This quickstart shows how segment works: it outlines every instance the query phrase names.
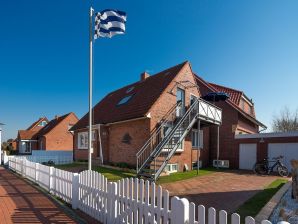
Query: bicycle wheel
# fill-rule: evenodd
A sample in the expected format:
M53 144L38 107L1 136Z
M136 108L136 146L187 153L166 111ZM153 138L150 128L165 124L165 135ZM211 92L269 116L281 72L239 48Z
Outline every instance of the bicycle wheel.
M254 172L260 175L266 175L267 173L267 169L265 165L263 164L256 164L254 168Z
M282 177L287 177L289 174L287 167L283 166L278 166L280 167L277 167L278 174Z

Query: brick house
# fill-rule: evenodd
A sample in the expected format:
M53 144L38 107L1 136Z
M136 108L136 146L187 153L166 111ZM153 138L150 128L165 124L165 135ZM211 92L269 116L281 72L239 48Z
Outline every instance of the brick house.
M165 170L172 172L196 168L199 156L200 166L210 166L217 157L217 137L219 124L219 147L220 151L219 159L230 160L230 167L234 167L236 158L229 148L233 144L235 133L257 133L260 127L266 127L255 118L254 104L243 92L213 84L207 82L193 73L189 61L178 65L151 76L147 73L142 73L139 81L107 94L94 108L93 135L93 152L92 157L95 163L102 158L105 164L124 162L139 167L141 162L149 162L147 167L150 171L153 165L161 161L166 162ZM74 133L74 156L76 160L88 160L88 112L72 129ZM197 113L197 121L190 126L190 130L186 132L182 127L183 139L179 140L179 129L175 129L179 122L188 114ZM211 92L226 92L230 97L227 101L210 103L204 101L200 98ZM209 117L205 117L196 111L190 111L197 100L201 111L211 109L209 115L219 113L220 120ZM152 156L153 147L148 155L144 152L152 145L157 146L162 145L161 153L154 154L154 161L146 158ZM173 153L166 153L168 145L175 145ZM176 115L174 120L168 119L172 113ZM165 145L160 144L167 139L167 132L171 142L168 139ZM180 112L184 117L177 117ZM174 122L175 126L167 125ZM166 160L163 154L167 155ZM222 120L221 112L222 107Z
M174 129L162 120L169 114L185 114L191 107L192 103L201 98L201 93L197 86L196 81L189 62L185 62L178 65L151 76L147 73L142 73L139 81L119 89L108 94L93 108L94 113L93 130L92 138L93 140L93 152L92 156L94 160L102 158L104 163L119 163L124 162L134 166L141 164L137 164L137 154L151 137L155 133L165 136L165 132L169 132ZM197 126L196 122L191 129L181 141L175 136L171 138L172 142L177 146L173 155L168 158L165 169L170 172L181 171L184 169L191 169L197 165L197 155L205 167L209 162L209 126L222 121L220 117L218 121L211 122L205 121L201 123L201 131L198 135ZM74 132L74 156L76 160L87 160L88 156L88 113L78 121L78 122L72 129ZM222 113L219 109L210 104L205 104L206 108L211 107L219 113ZM197 150L199 145L203 150ZM152 143L157 141L156 137Z
M228 160L229 166L231 168L239 168L239 149L235 145L237 141L235 139L235 135L244 134L254 134L266 129L266 126L261 122L257 120L253 101L246 96L242 91L207 82L207 81L196 75L196 82L202 94L205 95L211 92L224 92L230 96L228 100L218 102L214 102L214 104L221 108L223 114L221 127L220 125L219 130L219 160ZM217 153L217 141L210 141L210 155L211 160L215 160ZM210 131L210 139L216 138L217 134L217 129L211 126ZM211 164L214 161L210 161Z
M45 117L40 118L31 125L25 130L19 130L18 135L16 140L17 144L17 149L20 154L31 154L32 150L73 150L73 134L69 130L78 120L77 116L73 112L61 116L57 116L50 121Z

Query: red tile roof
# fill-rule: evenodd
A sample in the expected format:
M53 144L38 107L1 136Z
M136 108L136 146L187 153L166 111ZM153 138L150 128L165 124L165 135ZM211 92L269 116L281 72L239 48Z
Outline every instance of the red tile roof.
M38 130L20 130L18 131L19 137L22 140L29 140L36 139L36 135L38 132Z
M143 81L139 81L124 87L112 92L107 95L93 108L94 116L93 124L104 124L136 118L145 117L149 111L152 106L160 96L166 88L176 76L179 72L188 62L184 62L180 64L170 68L151 76L147 78ZM84 128L88 126L88 113L84 115L72 129L73 130ZM121 105L117 105L121 99L128 96L132 96L130 100L126 103Z
M195 77L198 85L202 84L206 86L210 91L215 92L224 92L230 95L231 94L232 95L226 102L239 112L245 117L249 120L261 127L267 128L266 125L265 125L259 121L253 116L247 113L239 107L239 105L241 97L244 93L241 91L226 87L215 84L211 84L195 74L194 75Z
M52 130L59 124L67 117L71 114L73 114L73 112L66 114L56 118L52 119L46 126L42 127L37 127L37 126L32 130L19 130L19 135L21 140L35 140L39 137L43 136L47 134ZM38 124L41 120L42 121L40 118L38 123L34 122L33 124Z
M38 138L39 136L43 136L47 134L63 121L65 118L69 116L72 112L67 114L66 114L55 118L50 121L49 122L46 126L41 129L37 134Z
M223 92L229 95L230 98L229 99L237 105L241 104L240 103L240 100L243 94L243 92L238 90L227 87L212 83L209 83L211 86L217 90L217 92Z

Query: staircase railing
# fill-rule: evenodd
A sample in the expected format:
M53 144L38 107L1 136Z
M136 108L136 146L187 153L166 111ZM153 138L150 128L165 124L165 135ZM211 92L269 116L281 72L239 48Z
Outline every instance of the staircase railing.
M211 123L218 124L218 126L221 122L222 111L217 107L199 98L189 107L189 108L183 116L178 119L172 120L171 130L160 140L153 143L153 145L150 145L155 136L151 136L140 152L137 156L137 171L139 175L145 175L150 178L156 180L180 145L182 144L183 140L189 132L198 119L201 119Z
M153 151L163 138L165 137L163 132L163 129L167 123L168 125L170 121L171 122L172 122L178 118L177 113L177 108L181 106L181 102L177 102L167 113L161 120L157 125L154 130L150 133L150 137L146 142L142 148L140 149L136 155L137 159L137 173L140 170Z
M200 99L197 99L190 107L179 121L167 136L163 140L157 147L153 154L151 156L153 159L151 166L153 171L152 178L157 179L160 174L164 169L168 162L184 139L189 132L193 125L194 125L198 118L199 105Z

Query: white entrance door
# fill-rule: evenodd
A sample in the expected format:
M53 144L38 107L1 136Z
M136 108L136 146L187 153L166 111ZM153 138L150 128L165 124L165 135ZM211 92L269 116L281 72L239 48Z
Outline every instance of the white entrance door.
M287 167L289 171L291 170L291 166L290 162L293 158L294 159L298 160L298 143L272 143L268 144L268 157L269 157L271 161L273 157L277 157L281 155L285 157L282 160L282 161Z
M257 156L257 145L255 144L240 144L239 149L239 169L252 170L254 165L255 165Z

